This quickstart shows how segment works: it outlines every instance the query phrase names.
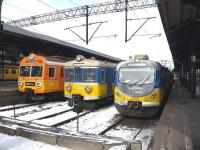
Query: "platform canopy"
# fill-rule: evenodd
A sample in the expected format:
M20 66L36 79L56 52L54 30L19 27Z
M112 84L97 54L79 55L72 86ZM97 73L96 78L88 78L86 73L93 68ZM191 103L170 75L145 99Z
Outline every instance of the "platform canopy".
M172 54L172 56L174 60L176 69L180 69L182 65L186 66L186 64L190 64L193 57L194 55L198 61L199 57L200 59L200 10L200 1L198 0L157 0L157 2L160 14L162 21L167 37Z
M24 51L24 53L31 51L39 52L45 55L58 55L76 58L76 55L83 55L86 57L94 57L97 59L104 60L108 60L114 62L119 62L123 60L95 51L87 48L86 48L69 43L52 37L33 32L28 31L21 28L16 27L5 24L2 24L2 28L0 32L0 49L3 50L17 50Z

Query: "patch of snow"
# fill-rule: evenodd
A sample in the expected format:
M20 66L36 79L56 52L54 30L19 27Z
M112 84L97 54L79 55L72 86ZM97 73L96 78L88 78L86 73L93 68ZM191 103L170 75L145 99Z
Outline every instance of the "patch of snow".
M2 106L1 105L0 110L12 108L14 107L14 105L8 105L6 106ZM15 104L15 108L16 107L29 105L31 104Z
M38 120L34 120L33 122L45 125L52 126L65 120L67 120L77 116L77 114L75 112L71 111L65 113L64 114L58 115L57 116L45 119Z
M48 116L52 114L58 113L66 110L71 109L68 105L64 105L62 106L57 106L57 107L55 106L50 109L44 110L41 112L37 112L30 114L29 114L22 116L18 117L17 119L28 121L30 121L35 120L39 118Z
M135 136L139 131L141 129L133 128L125 128L122 126L117 126L116 128L112 129L105 134L107 136L113 137L117 137L121 138L125 140L133 140Z
M117 145L119 146L114 146L108 149L111 150L127 150L127 145Z
M15 112L16 116L18 114L29 112L33 112L34 114L34 111L39 111L43 109L46 109L58 106L66 106L67 108L68 104L65 102L49 102L51 103L40 104L42 105L31 106L23 108L15 109ZM14 116L14 110L10 110L6 111L0 112L0 116L4 116L9 117Z
M100 133L108 127L114 122L110 121L119 114L118 113L114 107L115 106L110 106L105 108L104 108L88 114L80 118L79 119L79 131L82 132L92 134L98 134ZM59 127L70 131L76 132L77 128L77 121L75 120L71 122L70 122ZM117 117L119 117L118 115Z
M57 146L55 144L55 146L47 144L44 143L31 140L21 137L15 136L10 136L3 134L0 133L0 149L3 150L71 150L63 147Z
M155 125L151 125L153 126L150 126L146 128L145 128L137 135L136 140L138 140L142 141L142 150L147 150L152 139L153 135L155 131L156 126Z

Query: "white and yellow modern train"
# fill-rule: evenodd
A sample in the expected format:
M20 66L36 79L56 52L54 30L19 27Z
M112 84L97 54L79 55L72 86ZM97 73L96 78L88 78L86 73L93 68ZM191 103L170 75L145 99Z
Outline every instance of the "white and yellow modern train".
M118 64L116 71L115 89L114 96L114 103L116 108L119 112L122 115L134 117L151 117L155 115L159 111L162 104L168 93L171 86L173 82L173 75L171 71L161 65L160 63L148 60L148 56L144 55L137 55L134 60L125 61Z

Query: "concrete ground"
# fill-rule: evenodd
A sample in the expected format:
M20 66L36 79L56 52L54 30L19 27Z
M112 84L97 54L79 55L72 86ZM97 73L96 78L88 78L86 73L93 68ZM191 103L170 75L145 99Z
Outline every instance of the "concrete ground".
M198 98L192 99L189 92L188 92L186 88L184 88L180 81L176 80L174 85L169 96L167 104L166 104L161 117L158 124L152 143L152 149L155 150L200 150L200 98Z
M22 100L19 96L19 94L17 90L18 86L17 83L18 85L17 81L0 81L0 106L8 105L13 104L15 104L23 102Z
M0 81L0 92L9 91L14 91L15 90L16 91L18 87L17 83L18 85L18 82L16 81Z

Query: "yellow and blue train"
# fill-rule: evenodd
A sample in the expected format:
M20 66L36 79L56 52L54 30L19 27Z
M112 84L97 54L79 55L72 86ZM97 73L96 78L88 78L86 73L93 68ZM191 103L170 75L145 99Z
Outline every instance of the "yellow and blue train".
M90 104L95 104L94 106L101 103L101 101L106 101L105 98L112 97L114 92L114 80L116 64L111 63L104 61L97 60L94 58L87 59L84 57L80 55L78 55L75 60L69 61L65 63L64 72L65 72L64 77L64 93L65 97L70 99L70 101L74 94L75 95L79 95L81 96L85 104L86 101L88 106L90 102Z
M159 111L161 106L166 98L168 92L173 82L173 75L171 71L161 65L160 63L148 60L148 56L137 55L134 60L125 61L118 64L116 71L115 89L114 94L114 103L117 110L122 115L133 117L151 117L155 115Z

